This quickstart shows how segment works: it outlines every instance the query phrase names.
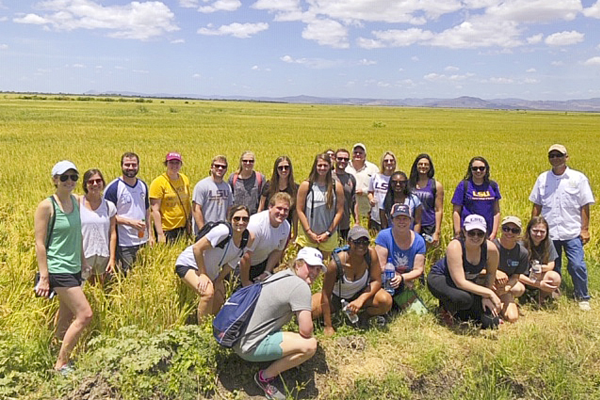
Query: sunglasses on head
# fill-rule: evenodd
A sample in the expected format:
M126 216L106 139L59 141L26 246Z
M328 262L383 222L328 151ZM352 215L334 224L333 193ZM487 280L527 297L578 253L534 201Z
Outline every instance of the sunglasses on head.
M290 166L288 165L281 165L276 168L280 171L285 171L290 169Z
M472 166L471 169L473 172L481 171L482 172L486 170L486 167L485 166L481 166L477 167L478 166Z
M213 167L217 169L227 169L227 165L219 164L213 164Z
M231 219L235 222L241 222L239 221L245 222L249 222L249 217L247 216L235 216Z
M88 185L98 184L99 186L102 182L103 183L102 179L98 178L96 179L89 179L87 182Z
M65 182L69 180L70 179L74 182L76 182L78 180L79 176L76 174L64 174L59 176L59 178L61 182Z
M508 226L503 226L502 229L502 231L507 233L511 232L514 234L518 234L522 231L521 230L520 228L512 228Z
M548 155L548 157L549 159L558 158L564 157L564 154L556 153L552 153Z
M482 238L485 236L485 232L484 232L480 230L472 230L467 232L467 235L471 237L477 237Z
M360 239L351 241L357 245L362 246L366 246L370 244L370 241L368 239L364 238Z

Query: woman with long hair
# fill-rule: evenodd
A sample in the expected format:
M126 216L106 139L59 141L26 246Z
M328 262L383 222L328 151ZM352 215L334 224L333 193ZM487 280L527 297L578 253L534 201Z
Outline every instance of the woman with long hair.
M300 227L296 242L301 247L307 246L317 248L323 253L324 258L328 257L338 244L338 238L337 227L343 214L344 196L342 184L336 184L333 178L330 157L323 153L316 156L308 179L302 182L298 190L296 206Z
M461 231L462 225L467 216L473 214L481 215L486 220L487 228L487 233L490 240L495 240L500 224L500 207L499 202L501 196L497 182L490 179L490 168L489 164L485 158L478 156L471 159L464 178L457 186L452 199L453 209L453 226L455 237L459 236Z
M234 200L234 205L245 205L248 209L251 215L255 214L259 207L259 203L261 195L265 182L265 176L254 169L256 160L255 154L251 151L244 151L240 157L239 165L237 171L230 175L228 182L232 189Z
M437 246L439 243L443 213L443 203L444 193L442 184L434 178L435 174L435 170L433 162L430 156L423 152L416 157L411 168L408 186L410 191L418 197L422 205L421 225L420 230L428 245Z
M291 226L291 238L296 239L298 228L298 217L295 208L295 203L299 185L294 181L293 166L289 156L284 155L279 157L275 160L271 178L265 184L262 191L258 211L258 213L268 208L268 205L272 197L279 192L284 192L290 195L292 202L290 205L290 211L287 219Z
M62 342L54 368L65 376L74 370L69 360L70 354L84 329L88 326L92 319L92 311L81 286L82 280L81 276L82 268L89 270L83 251L81 222L78 201L72 193L79 177L78 170L72 162L65 160L57 163L52 170L52 179L56 190L54 194L39 204L34 216L35 234L35 248L39 271L39 280L34 290L38 296L49 297L53 291L59 296L59 311L55 336Z
M526 229L524 239L524 244L529 253L530 268L527 274L520 274L520 282L531 288L540 290L539 297L541 302L546 297L554 293L558 294L561 278L560 274L554 271L555 260L559 257L553 243L549 236L549 225L545 218L541 216L536 216L531 218Z
M388 189L388 184L391 176L396 169L397 162L396 157L391 151L386 151L381 158L380 168L379 173L373 174L369 182L368 194L368 198L371 209L368 225L369 229L377 232L381 230L382 226L380 216L380 210Z
M100 169L89 169L84 173L82 186L85 194L79 198L80 215L83 239L83 249L86 260L91 269L89 279L92 284L98 281L104 283L105 275L115 272L117 238L116 229L116 208L114 204L103 197L103 192L105 185L105 181Z
M410 228L417 233L421 233L422 206L418 197L409 190L408 183L408 179L406 175L403 171L397 171L390 176L389 186L379 211L383 229L387 228L391 226L391 209L394 204L404 204L408 206L413 220Z

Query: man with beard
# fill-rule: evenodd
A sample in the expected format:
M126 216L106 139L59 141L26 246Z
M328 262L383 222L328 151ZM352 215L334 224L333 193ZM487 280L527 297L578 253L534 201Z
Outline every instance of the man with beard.
M358 211L358 206L356 200L356 180L354 176L346 171L350 158L349 152L345 149L338 149L333 159L335 162L335 167L333 171L333 177L342 184L344 191L344 212L340 221L338 228L341 237L346 242L350 228L350 217L352 214L356 226L360 223Z
M105 188L104 198L115 204L117 211L116 217L118 238L117 253L117 260L125 276L135 261L138 250L148 242L152 245L155 241L149 230L150 223L150 208L147 184L136 177L139 170L139 158L137 154L130 152L125 152L121 158L122 176L114 180Z
M290 195L284 192L277 192L270 200L268 210L252 215L247 229L255 236L254 251L245 255L240 262L240 275L243 287L252 284L255 280L263 281L269 277L273 272L274 268L278 265L288 241L290 234L290 225L287 219L290 209L291 203L291 199Z
M231 187L224 179L228 166L226 157L222 155L218 155L213 158L211 165L210 175L197 183L194 188L192 202L192 210L194 229L195 234L208 222L226 221L229 208L233 205L233 196Z

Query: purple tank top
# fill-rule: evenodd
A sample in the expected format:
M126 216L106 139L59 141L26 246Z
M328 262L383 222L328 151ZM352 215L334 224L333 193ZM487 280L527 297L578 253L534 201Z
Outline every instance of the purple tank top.
M423 188L419 189L415 187L412 192L418 197L421 202L422 206L422 215L421 219L422 223L422 226L435 226L435 200L433 192L435 181L434 179L429 179L427 185Z

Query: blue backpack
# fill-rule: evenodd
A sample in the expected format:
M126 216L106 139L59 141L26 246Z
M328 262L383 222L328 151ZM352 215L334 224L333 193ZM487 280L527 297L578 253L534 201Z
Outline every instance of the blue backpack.
M233 293L231 297L225 302L213 321L213 335L218 343L223 346L229 348L233 347L240 338L251 317L263 287L266 284L280 280L291 275L285 275L272 280L256 283L242 288Z

